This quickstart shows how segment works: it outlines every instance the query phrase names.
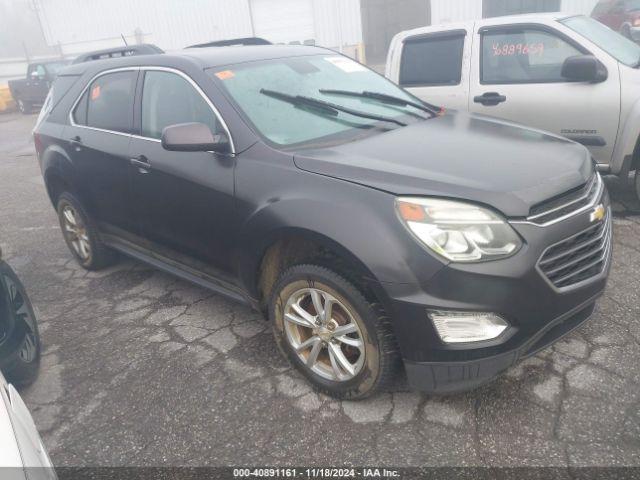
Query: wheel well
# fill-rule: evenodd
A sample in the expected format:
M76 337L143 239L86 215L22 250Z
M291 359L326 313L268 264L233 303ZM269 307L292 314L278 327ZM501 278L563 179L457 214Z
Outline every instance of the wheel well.
M309 263L329 268L342 276L359 288L367 300L373 303L381 303L380 293L375 291L373 284L377 283L372 273L356 258L349 252L339 247L329 245L320 241L300 235L293 235L277 240L267 248L259 265L257 290L262 308L266 309L269 298L276 283L282 272L295 265Z
M49 197L54 207L57 207L57 201L60 195L61 194L66 191L71 191L70 184L57 174L53 173L46 177L46 186Z

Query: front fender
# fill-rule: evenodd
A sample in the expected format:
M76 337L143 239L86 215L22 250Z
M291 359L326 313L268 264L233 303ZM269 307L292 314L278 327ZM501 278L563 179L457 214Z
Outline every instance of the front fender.
M255 292L262 258L268 247L287 235L301 235L328 247L346 257L359 263L375 283L425 283L444 266L442 262L424 251L407 232L396 217L393 195L366 187L320 175L295 170L280 174L280 179L297 188L287 189L285 196L272 196L255 207L240 228L239 276L247 291Z
M628 174L633 156L637 145L640 132L640 99L634 103L626 117L623 121L613 155L610 167L611 173L618 175L624 175Z

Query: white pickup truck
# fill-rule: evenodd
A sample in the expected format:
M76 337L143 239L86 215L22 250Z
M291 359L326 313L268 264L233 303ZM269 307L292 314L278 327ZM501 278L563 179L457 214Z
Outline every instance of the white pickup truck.
M537 14L493 18L457 24L427 27L399 33L391 43L386 66L386 76L423 100L449 108L494 116L555 133L579 142L589 148L601 171L625 177L635 170L635 190L640 198L640 46L627 39L593 19L582 15Z

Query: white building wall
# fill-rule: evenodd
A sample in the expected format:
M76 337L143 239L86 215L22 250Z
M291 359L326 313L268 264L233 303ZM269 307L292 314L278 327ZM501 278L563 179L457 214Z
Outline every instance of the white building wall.
M439 24L478 19L482 19L482 0L431 0L432 8L432 24L435 25ZM561 5L561 11L573 13L590 14L598 0L562 0Z
M362 27L360 9L360 0L313 0L314 13L316 33L316 40L318 45L337 48L341 45L359 45L362 41Z
M165 50L180 49L188 45L216 40L254 36L249 0L35 0L44 29L48 45L60 45L64 53L71 55L82 52L122 45L121 34L131 43L136 43L135 30L142 31L144 42L156 44ZM356 45L362 42L362 30L360 16L360 0L299 0L312 2L316 44L336 48L342 45ZM278 8L279 0L272 0L274 9Z

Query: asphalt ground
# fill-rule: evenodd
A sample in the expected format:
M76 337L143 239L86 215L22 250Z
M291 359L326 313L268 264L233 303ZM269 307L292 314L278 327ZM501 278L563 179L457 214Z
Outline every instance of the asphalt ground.
M8 262L20 275L37 309L44 347L41 371L36 383L22 392L56 466L376 465L381 466L615 466L640 464L640 267L640 207L629 186L615 178L606 178L614 200L614 258L609 286L590 321L563 341L520 364L486 387L462 395L435 397L407 391L402 386L363 402L340 402L318 394L282 359L274 344L268 324L246 307L126 258L105 272L89 273L76 266L63 241L54 211L48 201L30 138L36 115L0 114L0 244Z

